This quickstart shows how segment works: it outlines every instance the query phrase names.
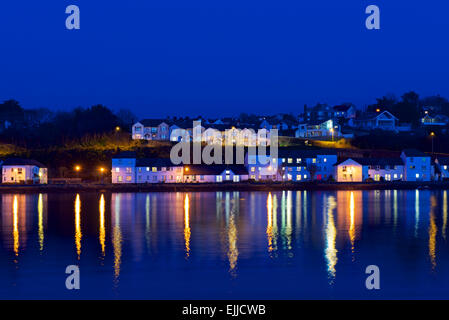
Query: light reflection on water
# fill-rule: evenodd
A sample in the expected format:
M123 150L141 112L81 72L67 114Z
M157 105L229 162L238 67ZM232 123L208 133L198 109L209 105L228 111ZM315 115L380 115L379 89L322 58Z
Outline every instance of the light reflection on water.
M216 298L221 298L228 291L244 296L243 292L266 293L281 291L287 297L307 297L311 289L315 297L329 297L329 287L355 298L363 288L350 290L343 287L354 278L363 278L365 265L378 264L393 280L388 292L394 297L403 297L407 295L392 283L402 278L397 272L409 267L407 280L427 284L437 279L436 283L449 283L449 252L446 240L447 218L447 191L408 191L387 190L383 191L346 191L324 192L298 191L264 192L151 193L75 194L1 194L2 213L1 226L2 253L1 271L8 270L9 262L16 266L15 271L2 272L0 280L13 277L17 296L26 291L17 289L23 270L30 270L32 261L46 267L46 273L38 275L44 281L55 264L78 264L87 266L88 277L100 279L101 285L91 285L100 298L102 290L109 293L111 288L121 288L120 295L147 298L148 291L130 291L131 284L155 285L164 279L172 279L168 289L161 284L160 289L184 297L200 292L201 283L217 282ZM294 285L294 278L306 282L314 281L317 287ZM259 280L262 275L271 275L273 282L268 287ZM58 291L49 284L49 294ZM150 296L157 298L157 291ZM37 253L41 258L33 257Z

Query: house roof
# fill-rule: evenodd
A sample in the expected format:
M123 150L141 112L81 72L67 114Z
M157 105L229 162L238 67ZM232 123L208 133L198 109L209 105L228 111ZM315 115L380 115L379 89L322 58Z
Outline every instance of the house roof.
M155 127L159 126L163 122L168 124L168 121L163 119L144 119L138 122L140 123L146 127Z
M13 158L9 158L4 161L2 165L5 166L25 165L29 165L36 166L41 168L45 168L46 166L39 162L35 160L29 159Z
M404 149L402 152L404 153L406 157L426 157L427 155L421 151L420 151L416 149Z
M337 155L337 152L335 150L325 149L308 149L292 148L286 147L288 148L279 148L278 151L278 157L281 158L313 158L317 156L318 155ZM269 151L269 148L267 148L267 151Z
M184 174L187 175L220 175L226 170L231 170L234 174L239 175L247 175L248 171L244 165L218 165L212 164L214 165L188 165L184 166L189 170L185 169Z
M373 120L382 115L386 114L387 117L396 119L397 120L398 120L395 116L388 111L384 110L386 111L384 111L380 113L366 112L368 113L363 114L355 120Z
M378 166L382 167L389 166L397 166L404 165L402 159L400 158L344 158L339 161L334 165L337 166L346 161L350 159L358 163L363 166Z

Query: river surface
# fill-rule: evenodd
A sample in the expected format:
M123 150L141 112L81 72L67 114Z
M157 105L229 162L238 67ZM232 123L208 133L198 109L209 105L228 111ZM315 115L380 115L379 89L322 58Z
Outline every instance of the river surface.
M218 192L38 194L1 194L0 244L0 298L57 299L115 298L120 299L354 299L449 298L448 191L411 190L407 191L383 190L379 191L348 191ZM79 266L80 290L66 289L66 268L70 265ZM380 289L367 290L366 285L366 267L377 265Z

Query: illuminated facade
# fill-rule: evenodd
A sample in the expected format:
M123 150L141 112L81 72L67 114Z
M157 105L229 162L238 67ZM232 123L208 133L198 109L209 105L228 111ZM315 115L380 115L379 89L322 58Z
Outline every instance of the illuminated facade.
M34 160L22 159L8 159L3 162L2 167L2 183L17 183L21 184L25 183L38 184L47 184L48 180L47 168L39 162Z

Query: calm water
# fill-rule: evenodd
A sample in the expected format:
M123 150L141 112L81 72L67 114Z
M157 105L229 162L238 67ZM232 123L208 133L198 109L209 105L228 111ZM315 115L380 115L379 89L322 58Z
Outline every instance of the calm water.
M131 298L154 299L241 299L356 298L449 298L448 198L448 191L392 191L347 191L325 192L297 191L271 192L131 193L101 194L87 193L76 194L1 195L0 298ZM81 291L65 289L65 267L72 264L79 265L81 272ZM372 264L379 266L381 275L381 289L376 291L365 290L365 267Z

